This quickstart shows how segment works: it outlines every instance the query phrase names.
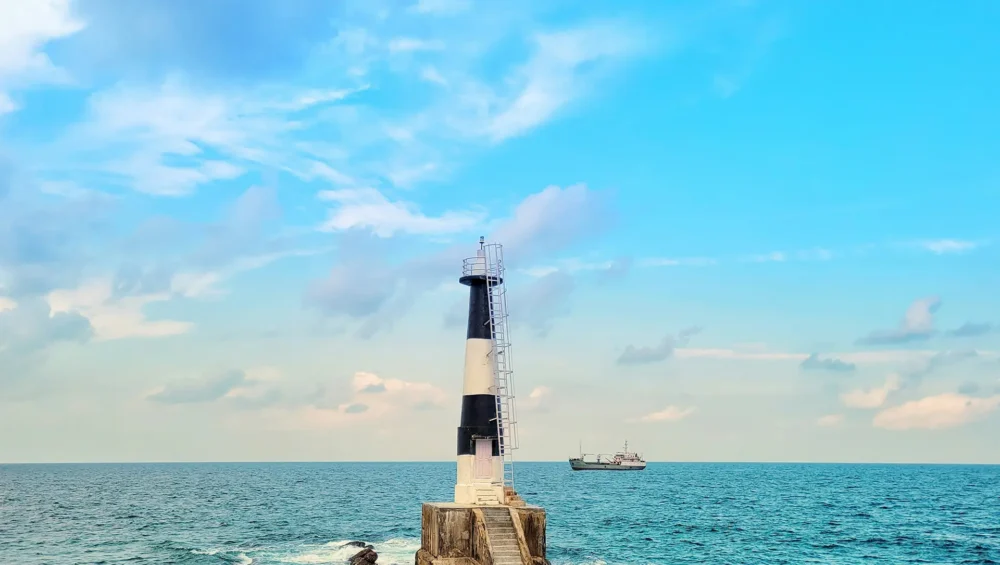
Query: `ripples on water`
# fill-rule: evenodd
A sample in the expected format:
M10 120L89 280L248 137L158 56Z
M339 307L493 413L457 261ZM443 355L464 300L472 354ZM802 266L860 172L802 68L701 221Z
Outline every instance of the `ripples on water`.
M751 464L651 464L646 471L633 473L571 472L565 463L527 463L517 466L518 489L529 502L546 507L549 518L549 558L555 564L888 563L1000 563L1000 466L761 465ZM451 499L455 464L340 463L318 464L0 465L0 565L109 563L206 564L342 563L357 549L341 547L346 540L364 540L375 544L381 565L411 564L420 541L420 502Z

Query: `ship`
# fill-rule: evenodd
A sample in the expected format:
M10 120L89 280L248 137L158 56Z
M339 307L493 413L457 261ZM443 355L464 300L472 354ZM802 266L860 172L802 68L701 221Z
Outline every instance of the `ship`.
M628 442L626 441L623 450L615 453L613 456L607 456L600 454L594 454L591 460L587 460L588 454L582 453L582 443L579 457L570 457L569 461L573 471L592 470L629 471L637 471L645 469L646 463L640 454L628 451Z

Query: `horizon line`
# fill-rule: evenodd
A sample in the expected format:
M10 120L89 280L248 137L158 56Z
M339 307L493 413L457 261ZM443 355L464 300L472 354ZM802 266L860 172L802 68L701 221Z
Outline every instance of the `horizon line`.
M151 460L149 461L20 461L0 462L0 466L54 465L186 465L209 464L382 464L454 464L455 460L175 460ZM675 460L673 461L647 461L647 465L810 465L848 465L869 466L873 465L896 466L1000 466L1000 461L992 462L965 462L961 461L947 462L903 461L797 461L793 460L753 461L695 460ZM566 459L558 460L536 460L514 461L515 465L520 464L542 464L567 463Z

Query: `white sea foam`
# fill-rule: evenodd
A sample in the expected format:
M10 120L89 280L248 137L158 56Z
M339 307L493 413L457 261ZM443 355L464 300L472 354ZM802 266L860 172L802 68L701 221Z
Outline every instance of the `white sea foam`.
M315 564L342 564L362 549L355 546L346 546L349 540L342 540L329 542L321 545L308 546L290 555L274 556L282 563L291 563L304 565ZM378 556L378 565L409 565L414 562L415 555L420 546L420 539L396 538L380 542L371 542Z

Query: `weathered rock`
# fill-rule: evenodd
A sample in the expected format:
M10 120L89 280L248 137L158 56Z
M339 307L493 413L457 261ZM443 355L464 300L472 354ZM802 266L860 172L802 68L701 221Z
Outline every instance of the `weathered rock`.
M340 547L352 547L367 548L371 548L372 546L362 541L349 541Z
M349 559L349 565L372 565L376 563L378 555L372 548L365 548L360 551Z

